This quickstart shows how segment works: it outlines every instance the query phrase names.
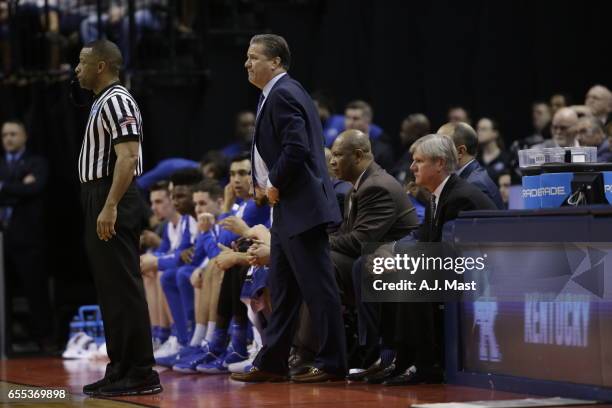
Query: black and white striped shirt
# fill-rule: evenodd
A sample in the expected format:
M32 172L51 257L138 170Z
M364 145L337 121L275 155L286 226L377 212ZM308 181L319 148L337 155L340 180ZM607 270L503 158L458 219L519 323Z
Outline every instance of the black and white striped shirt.
M83 183L107 177L112 175L117 157L113 147L115 144L130 141L139 141L139 155L135 175L139 176L142 172L142 120L140 112L135 100L125 88L116 82L101 92L95 100L91 108L79 157L79 163L78 168L80 181Z

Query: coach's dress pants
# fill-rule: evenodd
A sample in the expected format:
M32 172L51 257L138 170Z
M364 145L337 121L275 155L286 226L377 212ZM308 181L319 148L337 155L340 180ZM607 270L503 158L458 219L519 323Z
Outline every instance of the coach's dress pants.
M97 218L104 205L112 182L111 177L82 184L82 201L85 217L85 243L103 317L107 350L110 361L107 367L106 376L119 377L141 378L149 375L154 364L150 331L150 322L143 284L139 269L139 259L138 248L142 206L135 183L132 183L118 204L117 219L115 226L116 235L106 242L99 239L96 232Z
M271 254L268 286L271 295L272 311L265 333L266 343L255 359L254 366L264 371L286 374L288 370L288 357L300 311L302 300L306 303L319 340L319 345L314 365L328 373L343 377L347 370L345 334L338 286L334 274L330 255L328 237L325 226L319 226L303 233L290 237L282 235L273 227L271 231Z

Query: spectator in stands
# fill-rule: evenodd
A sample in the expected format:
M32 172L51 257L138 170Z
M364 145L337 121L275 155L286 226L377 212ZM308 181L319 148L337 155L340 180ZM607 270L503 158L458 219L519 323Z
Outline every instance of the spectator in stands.
M383 168L390 172L394 162L394 155L392 147L388 141L389 139L385 134L381 134L378 138L373 138L370 132L370 128L373 117L373 112L371 106L367 103L360 100L350 102L346 107L345 112L345 127L348 131L354 129L362 132L369 136L375 161Z
M552 130L552 146L544 146L547 147L566 147L579 146L578 141L576 138L576 126L578 122L578 116L575 111L570 108L560 108L555 114L553 118L551 130Z
M478 142L480 146L480 153L478 159L481 164L487 171L492 180L497 180L500 173L507 171L510 167L510 157L508 153L503 150L503 141L499 131L499 127L495 121L489 118L483 118L478 121L477 129L478 137Z
M312 94L313 101L317 107L323 130L323 134L326 148L330 148L338 134L342 132L344 128L344 115L334 114L333 104L330 98L322 92L319 91Z
M409 150L411 145L417 140L430 132L430 122L426 115L419 113L415 113L409 115L403 119L400 129L399 137L401 145L401 149L404 153L400 157L398 161L396 161L390 173L401 183L404 184L408 182L409 176L409 169L412 162L412 157Z
M547 102L543 101L537 101L532 104L532 119L533 133L529 136L523 139L514 140L510 146L509 150L510 162L510 167L514 172L518 172L518 152L521 150L528 149L540 144L547 140L551 139L551 109Z
M7 75L10 73L12 62L11 56L12 52L10 47L9 26L9 5L8 1L0 1L0 58L1 62L0 69L0 73Z
M130 47L130 20L127 5L114 1L110 1L108 5L108 11L101 16L104 28L104 33L101 37L105 37L108 32L114 33L123 57L124 63L126 67L132 67L132 59ZM134 31L136 35L135 43L138 43L145 31L161 31L165 26L168 3L168 0L136 0L135 5L134 18L135 26ZM97 14L93 14L83 21L81 25L81 34L84 44L99 39L98 26L98 18Z
M334 109L332 101L329 97L322 92L318 91L313 93L312 98L318 110L322 125L325 144L330 149L335 139L341 132L345 130L345 119L344 115L334 114ZM382 128L374 123L370 123L369 132L371 139L379 139L383 134Z
M554 116L559 109L569 106L571 102L569 96L563 93L555 93L550 97L550 101L551 113Z
M603 127L600 120L592 115L588 117L584 117L578 120L576 127L576 138L580 146L588 146L597 147L597 162L612 162L612 152L610 149L609 141L605 134Z
M380 356L379 339L378 333L380 321L374 322L364 317L378 315L382 309L381 304L360 302L361 295L354 290L352 271L354 262L361 256L364 245L368 243L393 241L405 236L418 227L418 220L413 206L401 184L386 172L374 161L367 135L357 130L348 130L339 135L332 148L331 166L337 178L350 182L354 186L349 201L346 205L346 212L340 229L330 236L330 249L343 304L357 309L359 320L359 333L360 345L366 349L366 359L360 363L365 367L369 366Z
M466 123L471 125L471 119L468 111L464 108L460 106L452 106L448 111L448 122L454 123L457 122L461 122Z
M510 188L512 185L512 180L511 173L507 172L500 174L498 181L499 191L504 205L504 209L509 209L509 200Z
M600 121L602 125L606 125L611 120L612 106L612 92L606 87L602 85L596 85L591 87L587 93L585 100L585 105L589 107L593 115Z
M593 114L591 110L588 106L584 105L573 105L569 107L576 113L576 114L579 119L585 117L593 116Z
M496 209L495 204L477 188L454 174L457 168L457 152L453 143L448 137L441 135L429 135L414 143L411 149L414 159L412 170L415 175L417 184L423 186L432 193L432 203L427 209L425 220L419 231L419 242L441 242L443 225L447 222L456 219L460 211L475 210ZM370 382L378 382L382 380L384 385L405 385L426 382L442 382L442 345L441 330L436 329L443 324L443 316L434 303L415 302L413 303L398 303L394 337L397 341L396 348L397 354L395 363L372 378Z
M443 135L450 137L453 141L458 154L458 169L455 174L475 186L492 200L499 209L503 209L503 202L497 186L490 177L486 171L475 158L478 151L478 136L472 127L465 123L459 122L454 123L447 123L440 128L437 133Z
M551 137L550 129L552 116L550 107L545 101L537 101L532 104L532 123L534 132L530 137L526 139L526 143L531 146Z
M27 299L29 308L29 332L31 339L38 343L41 351L50 351L53 346L53 332L52 317L49 296L49 284L45 260L44 221L44 192L47 184L48 172L46 160L29 152L26 146L28 137L24 123L18 120L9 120L2 125L1 134L4 154L0 155L0 227L4 233L4 254L6 258L7 276L10 282L16 282L23 290ZM6 305L13 305L10 301Z
M249 151L251 147L252 139L255 127L255 116L253 112L247 110L241 111L236 115L235 122L235 141L222 149L221 152L227 159L232 159L244 151Z

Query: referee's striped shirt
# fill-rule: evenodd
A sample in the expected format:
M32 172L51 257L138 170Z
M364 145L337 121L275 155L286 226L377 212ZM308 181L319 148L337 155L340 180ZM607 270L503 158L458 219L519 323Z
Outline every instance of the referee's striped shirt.
M125 88L116 82L103 90L94 101L90 112L80 153L78 168L80 181L83 183L107 177L112 176L117 157L113 148L114 144L131 141L140 141L137 167L135 171L135 176L142 174L142 120L140 112L135 100Z

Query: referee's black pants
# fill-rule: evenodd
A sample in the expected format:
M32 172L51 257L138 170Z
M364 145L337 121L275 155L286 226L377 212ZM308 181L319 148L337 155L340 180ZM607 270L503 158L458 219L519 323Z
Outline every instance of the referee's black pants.
M135 182L131 184L118 205L115 229L116 235L108 241L103 241L98 238L96 230L97 218L105 203L112 181L111 177L82 184L82 201L85 217L85 243L103 317L107 351L111 362L107 365L106 376L117 377L143 378L150 374L154 363L150 330L150 322L140 269L138 248L142 207Z

